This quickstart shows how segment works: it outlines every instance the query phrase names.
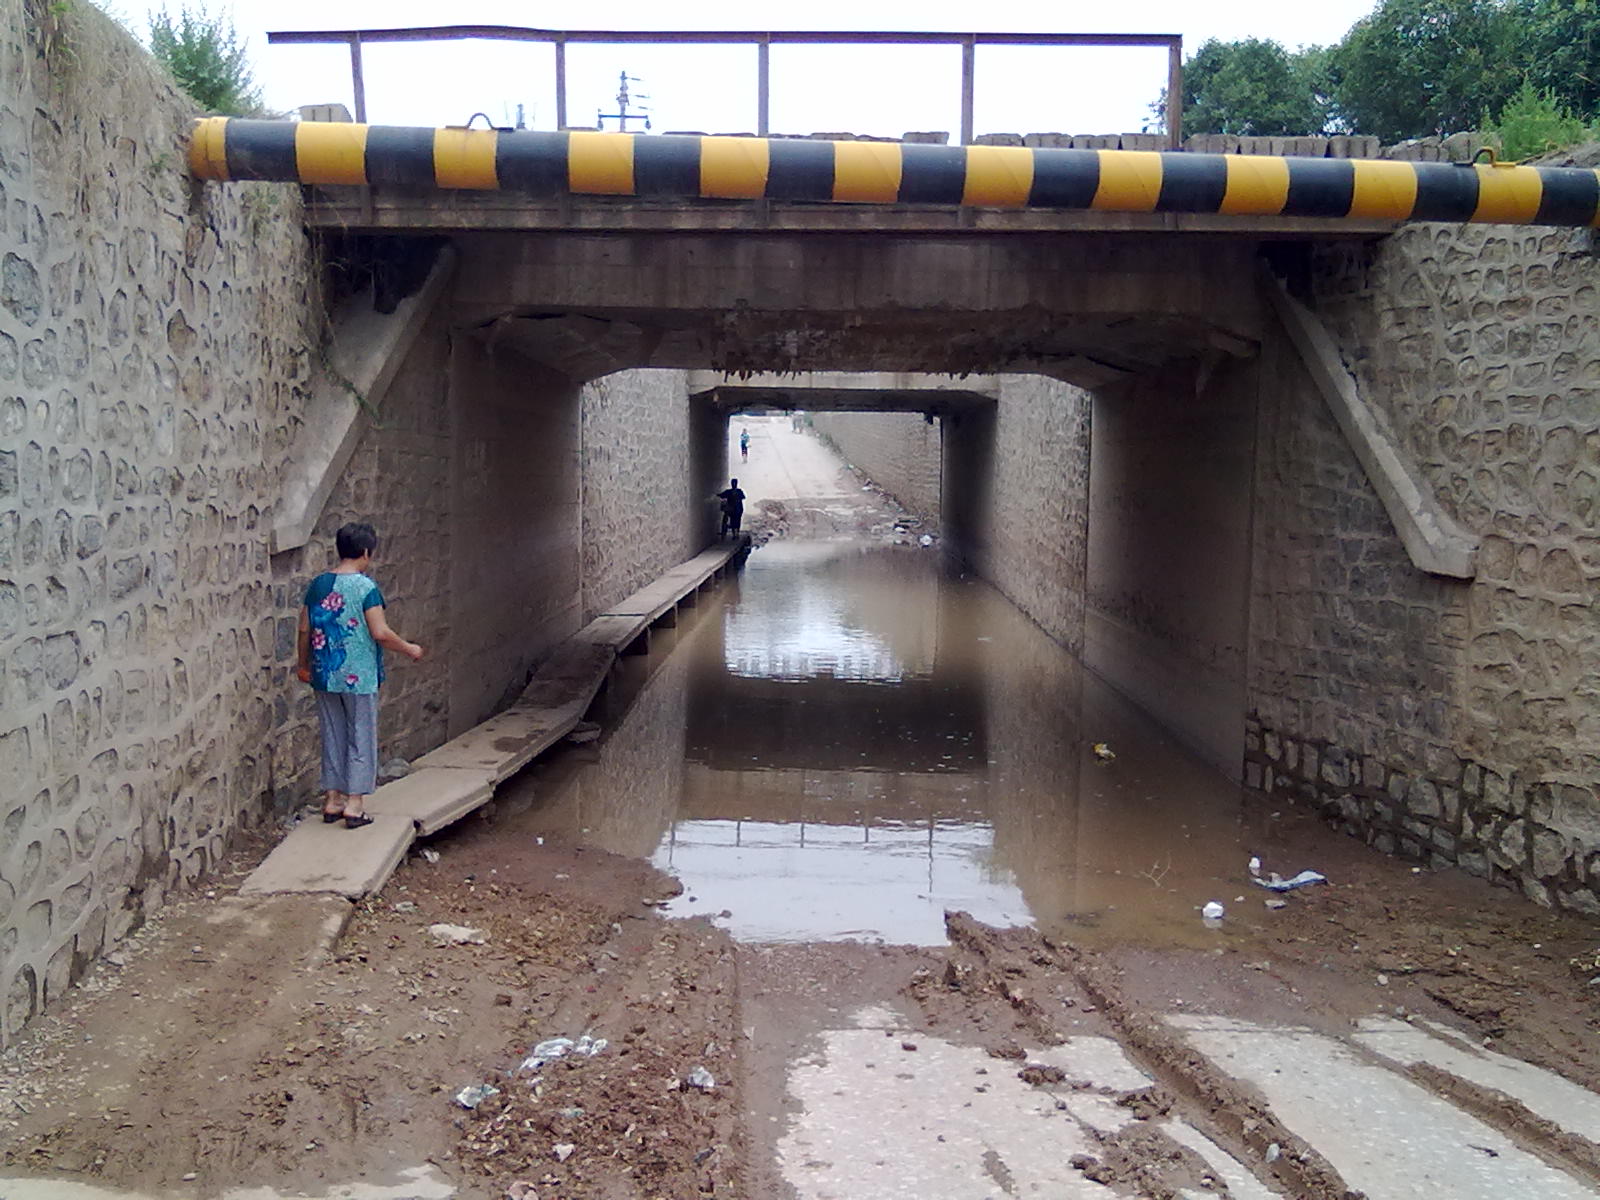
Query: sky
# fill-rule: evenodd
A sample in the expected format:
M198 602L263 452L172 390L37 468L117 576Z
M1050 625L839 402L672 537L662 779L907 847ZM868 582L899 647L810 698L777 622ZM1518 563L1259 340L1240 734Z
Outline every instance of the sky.
M237 32L246 40L267 107L287 112L309 103L352 102L348 52L337 46L268 46L268 30L367 28L464 23L533 26L550 29L766 29L1027 32L1178 32L1190 54L1207 39L1272 38L1290 47L1336 42L1375 0L1327 0L1313 5L1271 0L1143 0L1139 4L991 2L981 6L944 0L866 4L858 0L811 0L788 7L694 0L673 5L616 0L604 6L500 0L460 0L452 6L408 0L231 0L209 0L210 12L232 10ZM771 130L784 133L845 132L893 136L912 130L958 130L960 55L958 47L777 47L771 50ZM976 57L975 125L978 132L1119 133L1153 127L1150 107L1166 83L1164 48L1039 48L979 47ZM461 123L481 111L496 124L513 123L519 103L529 128L554 128L553 50L547 45L479 41L366 47L363 60L370 122L430 126ZM568 121L592 125L598 112L615 113L619 72L638 78L629 90L647 96L653 131L751 132L756 125L755 48L582 45L568 48Z

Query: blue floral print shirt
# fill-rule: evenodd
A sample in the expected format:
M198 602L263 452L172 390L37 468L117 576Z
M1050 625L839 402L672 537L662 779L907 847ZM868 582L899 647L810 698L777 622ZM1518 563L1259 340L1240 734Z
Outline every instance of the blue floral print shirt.
M326 572L314 578L307 590L304 601L309 614L311 677L312 688L324 692L375 694L385 677L382 649L375 642L366 623L365 610L385 603L376 581L364 574Z

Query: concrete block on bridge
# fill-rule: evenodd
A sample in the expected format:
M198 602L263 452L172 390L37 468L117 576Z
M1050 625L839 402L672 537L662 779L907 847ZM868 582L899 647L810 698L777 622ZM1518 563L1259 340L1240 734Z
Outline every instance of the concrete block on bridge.
M416 836L416 826L409 816L378 811L373 804L373 824L351 831L341 823L326 824L315 818L300 822L240 887L240 895L245 897L301 893L333 893L355 901L378 890L391 874Z

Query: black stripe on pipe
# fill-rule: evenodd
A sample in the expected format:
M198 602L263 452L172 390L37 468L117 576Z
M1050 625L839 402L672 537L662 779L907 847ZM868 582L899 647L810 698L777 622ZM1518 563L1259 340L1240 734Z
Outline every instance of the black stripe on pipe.
M1542 191L1540 205L1533 219L1534 224L1577 226L1592 224L1600 205L1600 179L1593 170L1566 168L1543 168L1541 172Z
M1288 184L1286 202L1280 213L1285 216L1328 217L1347 217L1353 202L1355 175L1353 164L1349 160L1288 157Z
M293 181L298 178L297 156L295 147L296 123L290 122L242 119L229 120L225 128L225 155L229 177L234 180L264 180Z
M539 195L565 193L568 189L568 135L564 133L522 131L502 132L497 137L495 160L496 176L501 189L524 191Z
M901 146L901 180L898 198L900 202L951 205L960 205L965 191L966 153L964 148L913 143Z
M1092 150L1066 149L1034 150L1033 157L1033 178L1027 202L1028 207L1075 209L1089 209L1098 188L1100 169L1098 154Z
M1163 155L1161 187L1156 208L1162 212L1215 213L1220 208L1227 189L1227 163L1224 156L1207 154Z
M765 196L772 199L831 201L835 178L834 153L832 143L799 139L773 139L768 141L769 163Z
M1440 163L1414 162L1413 166L1417 177L1417 196L1410 219L1417 220L1464 222L1472 217L1477 207L1479 190L1477 173L1471 166Z
M401 127L374 125L368 127L365 149L365 176L370 185L396 185L414 187L429 187L435 184L434 157L434 130L430 128Z
M634 195L641 196L696 197L700 195L700 139L691 136L657 137L638 136L633 143Z

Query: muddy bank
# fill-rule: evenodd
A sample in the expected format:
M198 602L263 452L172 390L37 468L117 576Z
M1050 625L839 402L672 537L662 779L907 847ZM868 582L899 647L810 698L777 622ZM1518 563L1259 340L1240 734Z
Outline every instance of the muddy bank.
M643 902L671 895L677 887L646 864L580 848L523 846L513 858L493 843L444 839L436 862L415 854L380 896L345 915L346 901L287 898L249 907L270 928L252 940L227 918L250 854L212 896L173 907L0 1062L0 1162L8 1169L156 1191L184 1189L207 1195L244 1184L301 1192L425 1163L439 1166L467 1196L499 1196L512 1178L531 1178L570 1196L739 1194L732 1182L741 1168L737 1048L708 1046L710 1030L726 1040L737 1001L729 942L702 922L667 922ZM537 1095L517 1067L539 1040L587 1031L611 1038L608 1050L593 1059L552 1064ZM702 1063L720 1077L711 1092L667 1092L671 1078ZM428 927L443 923L480 930L483 944L441 944ZM470 1113L453 1100L460 1088L489 1083L502 1092ZM329 955L329 914L350 924ZM552 1150L560 1143L576 1147L560 1162Z

